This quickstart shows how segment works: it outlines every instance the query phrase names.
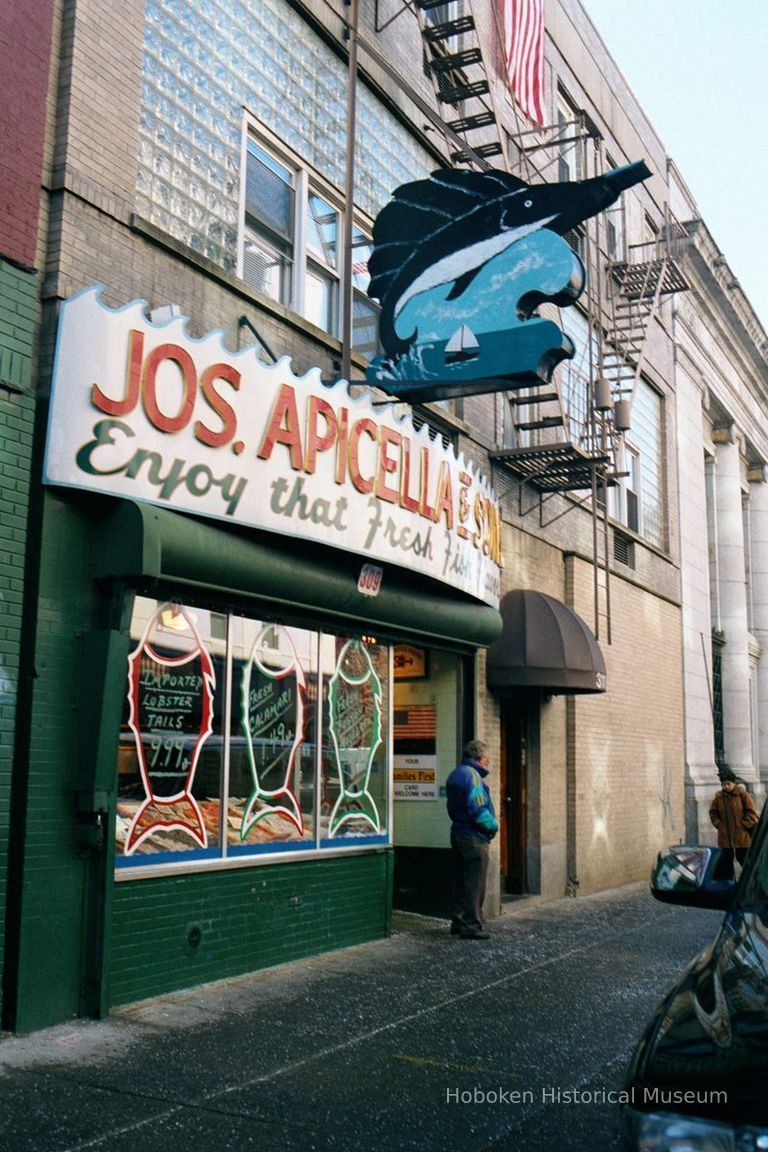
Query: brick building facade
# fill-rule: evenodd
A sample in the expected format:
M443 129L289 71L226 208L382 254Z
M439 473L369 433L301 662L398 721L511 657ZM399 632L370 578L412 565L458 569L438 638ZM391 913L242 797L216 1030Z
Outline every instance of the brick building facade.
M0 157L0 480L0 714L0 974L5 989L5 922L11 828L23 823L23 806L11 815L11 779L17 748L16 738L17 722L23 727L25 714L16 711L19 686L29 688L29 665L22 647L25 578L28 574L34 588L34 555L27 555L27 525L30 502L30 479L35 411L33 383L38 296L38 228L41 203L41 180L53 10L51 0L35 0L24 8L7 6L0 15L0 47L4 62L0 88L0 123L4 145Z
M557 426L543 397L499 392L387 410L382 396L360 386L376 344L377 307L365 294L374 219L396 187L450 164L456 133L446 133L445 12L406 10L390 21L376 4L360 4L353 207L344 198L348 177L347 19L344 5L266 0L252 8L130 0L116 11L101 0L61 6L53 85L48 96L36 399L43 418L50 402L45 485L30 525L39 540L40 583L27 585L32 602L26 640L35 656L35 695L24 702L24 770L16 779L14 812L20 813L5 1026L33 1027L388 932L393 901L399 908L446 914L448 830L441 790L464 742L477 733L492 749L493 789L502 833L494 843L489 913L498 914L505 899L574 896L646 877L654 852L684 835L685 743L674 301L687 290L681 253L689 237L672 221L667 155L577 0L552 0L547 6L546 125L537 130L511 101L500 68L500 38L492 4L469 4L494 114L483 121L499 162L530 184L582 179L644 159L652 174L568 237L589 275L577 305L542 310L570 335L576 355L556 371L565 422ZM351 455L329 491L309 504L310 457L294 450L289 407L258 418L273 430L250 451L256 422L240 440L227 433L232 413L282 381L306 392L315 413L325 397L421 447L437 468L455 467L498 509L503 556L500 614L494 600L431 571L413 536L390 531L379 597L359 589L364 555L336 541L334 522L370 481ZM253 456L283 461L286 487L265 487L258 515L270 511L297 518L287 531L195 508L195 500L223 490ZM199 659L192 695L178 695L180 739L166 741L148 678ZM629 296L628 277L661 261L653 304L633 320L642 347L621 342L619 318ZM525 641L562 643L555 668L543 668L515 639L528 612L548 612L545 631ZM280 697L294 727L269 729L268 709L260 704L293 674L299 686ZM189 379L206 379L208 411L192 424L185 409ZM98 454L123 437L144 454L112 468ZM60 447L87 408L90 421L69 462L58 472ZM354 696L360 737L339 754L341 720ZM191 443L207 437L218 462L182 469ZM63 407L61 389L78 384L77 363L105 368L79 380L82 397ZM223 402L222 378L259 384ZM277 763L290 768L281 789L262 785ZM159 777L178 775L178 792L163 792ZM268 766L262 720L277 751ZM553 479L552 450L565 470L562 484ZM353 338L344 333L345 300L351 306ZM336 385L346 360L353 386ZM161 377L162 360L172 360L171 378Z

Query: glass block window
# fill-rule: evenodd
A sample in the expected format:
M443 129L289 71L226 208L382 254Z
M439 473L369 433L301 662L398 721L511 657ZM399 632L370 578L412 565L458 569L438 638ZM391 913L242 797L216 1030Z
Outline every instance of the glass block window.
M347 68L284 0L260 0L248 6L236 0L147 0L136 204L138 214L228 271L236 271L240 195L242 107L337 189L344 187ZM425 176L435 163L393 116L360 83L358 105L356 206L374 218L399 183ZM275 283L285 272L280 244L253 257L263 263ZM318 309L329 306L322 265L318 263Z

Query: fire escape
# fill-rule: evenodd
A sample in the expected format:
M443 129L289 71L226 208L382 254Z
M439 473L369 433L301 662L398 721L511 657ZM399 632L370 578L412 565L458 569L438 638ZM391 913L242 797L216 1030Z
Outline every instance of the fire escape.
M423 42L425 68L432 82L437 104L449 132L447 136L452 163L487 168L492 164L510 170L508 154L493 102L493 87L489 81L475 22L468 0L460 5L439 0L414 0ZM594 414L593 404L584 405L594 416L577 427L569 412L563 371L556 371L552 379L524 387L511 384L507 394L513 443L493 453L493 459L524 481L531 481L540 491L550 493L593 488L596 475L603 480L609 475L613 457L605 417ZM569 144L582 149L593 128L579 120L542 129L533 147L526 150L557 149ZM466 149L457 144L457 137L466 142Z
M686 238L685 229L668 218L661 234L650 243L630 246L621 259L605 260L598 221L591 220L569 239L587 267L588 285L585 301L590 332L589 363L577 370L569 364L555 371L551 380L524 387L510 385L507 400L509 415L505 444L492 455L496 462L546 495L614 486L617 481L622 436L629 428L632 394L646 357L653 319L667 295L687 288L681 264ZM508 151L498 118L470 1L447 3L442 0L414 0L423 42L425 66L433 85L436 100L447 128L452 162L484 168L493 165L510 169ZM560 164L567 148L580 154L580 174L587 175L588 155L595 156L595 175L602 158L600 131L582 111L573 118L523 134L520 158L523 163L545 177L548 166ZM457 147L457 137L466 142L467 148ZM599 302L606 295L607 307Z
M597 517L602 509L605 542L603 547L604 595L610 640L610 597L608 589L608 489L620 483L624 435L630 428L632 396L647 359L655 318L667 297L688 287L683 269L688 233L667 213L662 230L647 243L630 245L621 253L619 244L609 242L609 210L564 237L579 254L587 273L587 285L578 314L582 328L576 347L581 359L562 363L548 379L522 385L510 381L505 399L508 414L502 443L490 455L495 464L518 481L519 489L536 493L542 526L544 502L558 494L581 493L576 505L592 497L595 573L596 629L599 634ZM560 116L557 123L507 136L500 124L470 1L413 0L421 31L425 68L431 79L452 163L486 169L494 166L513 171L531 183L582 178L606 171L601 133L585 112L574 109L572 119ZM573 305L561 312L546 303L537 310L567 332L577 310ZM580 158L575 166L563 160L570 148ZM576 506L572 501L546 524Z
M482 169L495 165L507 168L504 145L476 26L469 2L460 3L441 0L413 0L424 48L424 65L432 83L437 104L449 133L448 138L452 163L474 165ZM457 146L457 138L465 143L466 147Z
M494 453L494 457L523 481L529 481L544 493L576 491L599 485L614 486L620 477L618 470L622 437L630 430L633 393L647 358L654 321L665 298L688 287L683 265L688 236L683 227L668 216L662 233L652 242L629 246L622 259L606 260L601 253L595 220L580 238L581 255L588 267L587 318L590 334L586 365L579 368L568 363L557 371L551 385L508 394L512 444ZM601 284L607 271L605 300L600 308ZM581 382L574 382L573 375L581 371ZM561 317L562 326L567 328L567 317Z
M646 357L650 325L665 298L689 287L683 265L689 235L683 225L673 219L667 210L664 227L660 236L647 243L629 245L626 259L610 261L608 267L611 282L610 301L610 316L606 333L607 350L604 358L597 400L614 407L614 421L617 431L626 431L629 426L629 412L636 382L641 373Z

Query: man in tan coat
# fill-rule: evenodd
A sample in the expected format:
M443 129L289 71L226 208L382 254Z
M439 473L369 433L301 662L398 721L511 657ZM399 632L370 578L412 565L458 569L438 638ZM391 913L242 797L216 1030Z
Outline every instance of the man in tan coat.
M711 821L718 833L718 845L730 859L730 867L732 876L734 856L743 864L751 838L751 832L759 818L752 798L743 784L739 783L734 773L729 769L723 768L719 774L723 789L717 792L711 804L709 813Z

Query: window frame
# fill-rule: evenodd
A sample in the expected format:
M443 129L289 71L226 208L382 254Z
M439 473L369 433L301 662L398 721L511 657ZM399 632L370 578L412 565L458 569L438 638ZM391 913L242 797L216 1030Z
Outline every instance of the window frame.
M559 182L583 180L583 157L582 140L577 134L574 139L560 140L560 134L565 131L568 136L567 126L579 124L580 114L575 104L562 88L558 88L556 96L557 136L555 143L557 167L557 178Z
M616 263L622 262L625 255L626 231L625 206L625 199L623 191L616 201L605 210L605 235L606 251L609 261ZM612 170L618 166L609 153L606 157L606 163L608 170Z
M636 536L643 537L642 504L642 463L640 450L628 441L624 445L625 457L622 471L629 474L621 476L616 492L616 518L623 527Z
M262 293L335 339L343 340L342 317L347 265L345 249L345 229L346 209L341 191L246 112L243 120L241 146L241 175L238 211L237 276L250 287ZM289 172L293 179L293 219L292 224L289 289L278 297L246 279L245 250L248 228L247 209L248 156L250 144L255 145L275 163ZM335 264L325 261L311 244L310 229L311 196L319 197L336 215L335 236ZM331 286L326 325L322 317L309 314L308 278L314 273L318 280L328 282ZM354 304L362 300L377 320L379 306L362 290L355 285L355 275L352 271L353 326L350 335L352 352L367 357L369 352L358 349L354 337ZM357 237L372 245L373 223L358 209L353 206L353 261ZM371 356L380 352L377 325L375 348L367 344ZM269 227L265 222L263 236L265 243L270 243Z
M631 475L621 475L615 488L609 488L609 515L624 529L646 545L663 552L668 546L668 526L663 495L666 483L666 472L668 465L664 449L665 397L645 379L641 377L637 382L633 406L634 411L637 401L637 389L645 387L657 403L657 431L658 439L657 452L658 460L659 522L660 538L656 539L646 521L647 500L654 487L653 468L649 487L647 480L649 455L640 438L630 430L624 437L623 454L620 471ZM631 523L631 508L630 495L634 497L636 524ZM628 467L631 459L632 467Z
M338 831L345 819L336 824L336 832L324 829L320 800L322 785L336 787L325 764L327 693L339 667L332 672L321 668L322 649L332 642L343 640L345 650L350 641L362 644L369 652L373 638L351 631L341 632L320 622L295 624L252 609L244 611L190 597L170 596L155 589L137 594L143 605L137 614L132 610L130 669L134 660L143 660L148 650L142 646L150 635L151 622L144 629L145 618L152 622L164 610L177 604L184 614L221 617L225 625L222 635L216 638L225 648L217 657L224 683L215 687L219 698L219 714L213 717L220 731L220 739L219 830L202 849L194 846L176 851L121 852L115 848L114 880L126 881L162 875L258 866L262 864L388 849L393 841L393 786L392 773L393 739L394 645L383 638L380 642L386 675L380 702L380 739L371 752L381 745L381 777L377 782L377 804L381 825L380 831L347 835ZM252 653L244 657L236 651L235 627L238 621L244 636L271 627L292 633L295 629L306 634L315 664L318 706L312 731L303 729L296 756L304 741L312 761L314 802L311 813L312 833L306 840L278 839L264 844L230 843L227 825L231 804L232 746L240 740L244 714L232 702L242 690L246 672L250 677ZM133 751L136 739L134 728L127 734L124 721L120 728L119 745ZM193 768L188 790L192 792L198 767ZM202 641L212 659L212 639ZM123 801L129 805L141 800L138 796ZM121 818L127 821L131 817L124 811ZM201 751L211 733L201 743Z

